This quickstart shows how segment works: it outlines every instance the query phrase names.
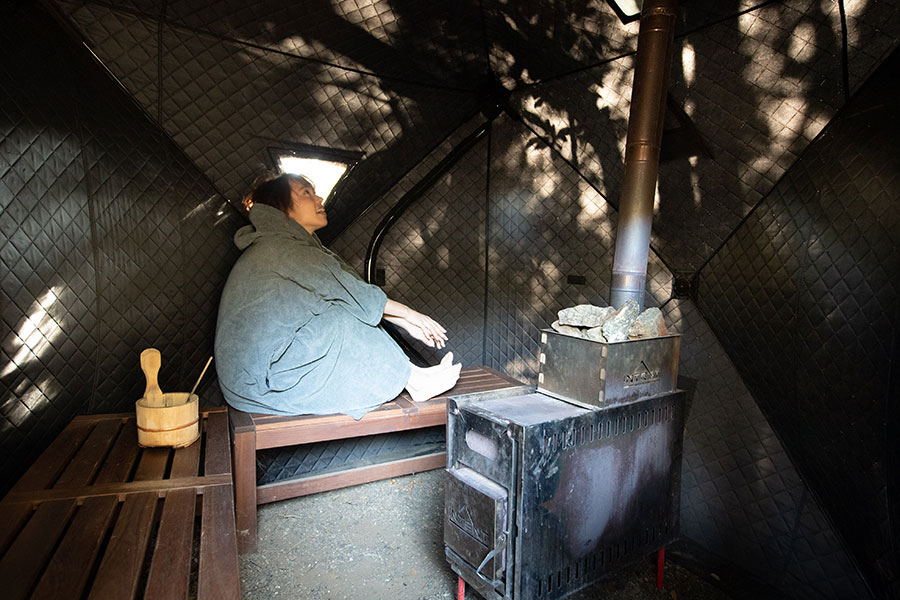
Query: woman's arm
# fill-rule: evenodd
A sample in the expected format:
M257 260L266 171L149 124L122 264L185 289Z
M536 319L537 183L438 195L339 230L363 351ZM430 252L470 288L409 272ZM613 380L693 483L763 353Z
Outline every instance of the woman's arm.
M412 336L430 347L443 348L447 340L446 329L429 317L412 309L405 305L388 298L384 310L384 319L404 329Z

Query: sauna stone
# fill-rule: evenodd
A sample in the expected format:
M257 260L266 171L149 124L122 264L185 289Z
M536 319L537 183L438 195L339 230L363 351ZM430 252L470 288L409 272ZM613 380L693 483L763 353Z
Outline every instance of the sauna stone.
M561 324L558 320L551 323L551 328L560 333L565 335L569 335L575 337L582 337L582 332L579 328Z
M628 332L628 337L632 339L655 337L668 335L668 331L665 324L661 311L657 307L652 307L647 309L637 317Z
M627 340L629 331L633 323L640 313L639 305L633 300L627 300L612 316L603 323L602 328L603 335L609 343Z
M605 342L607 341L602 332L602 327L598 326L585 330L583 334L584 338L596 341Z
M569 326L591 328L600 326L615 313L615 309L611 307L601 307L588 304L584 304L560 310L558 314L560 324Z

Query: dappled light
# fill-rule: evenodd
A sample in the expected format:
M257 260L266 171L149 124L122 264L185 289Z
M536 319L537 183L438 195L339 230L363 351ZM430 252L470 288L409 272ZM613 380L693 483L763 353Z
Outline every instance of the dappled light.
M599 228L604 229L608 232L611 226L610 219L609 210L597 192L585 181L578 181L579 188L578 203L580 210L577 216L577 222L581 227L590 229Z
M681 54L683 78L686 86L690 87L694 84L696 67L694 48L687 40L683 45Z
M696 156L688 158L688 161L691 167L690 176L690 181L693 198L694 209L700 208L702 201L702 194L699 183L699 174L696 169L698 165L699 160Z
M512 53L508 50L496 44L492 44L489 49L489 56L490 62L498 74L498 80L506 89L514 89L518 82L517 77L511 73L516 61ZM526 73L527 69L524 68L521 70ZM529 83L533 82L529 76Z
M14 343L18 347L8 363L3 368L0 372L0 377L7 377L19 369L23 368L29 363L40 360L53 348L53 344L63 331L53 314L54 307L58 301L58 295L61 291L59 285L49 289L35 301L31 309L16 331Z
M816 48L810 41L814 36L815 30L811 23L801 23L795 29L794 34L790 40L787 50L787 55L794 61L803 63L809 61L815 56Z

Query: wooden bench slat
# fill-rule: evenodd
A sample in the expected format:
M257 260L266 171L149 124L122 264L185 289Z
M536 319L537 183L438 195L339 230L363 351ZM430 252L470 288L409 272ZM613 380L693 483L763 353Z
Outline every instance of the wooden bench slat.
M120 427L120 422L114 421L101 421L93 429L54 485L55 488L87 485L99 468L101 462Z
M374 417L383 412L391 412L405 408L422 406L431 403L445 403L447 398L464 393L481 390L478 388L487 386L493 389L501 389L510 385L521 386L521 383L504 376L497 372L483 367L471 367L462 370L457 384L450 390L423 403L413 403L408 393L404 391L395 399L380 406L366 414L363 419ZM284 415L274 415L259 413L240 413L249 416L257 430L270 426L277 427L279 423L291 423L304 420L314 420L336 416L343 416L349 419L353 418L346 415L302 415L298 416Z
M198 589L198 600L240 600L240 587L233 503L231 488L210 488L203 497Z
M123 504L89 596L89 600L123 600L135 597L139 578L147 549L149 536L156 508L157 494L152 492L127 496Z
M228 413L229 421L232 431L236 433L243 433L249 431L255 431L256 426L253 421L251 414L241 411L236 411L233 409L229 409Z
M230 442L228 431L227 413L210 414L207 420L207 435L204 471L205 475L216 475L231 472L231 465Z
M445 399L441 398L418 404L416 412L407 412L398 405L399 400L392 403L393 409L367 413L361 420L355 420L349 416L340 414L296 417L291 420L282 418L277 421L267 421L257 426L256 433L257 438L256 447L262 449L367 435L389 431L397 431L446 424L446 408ZM509 384L495 380L489 385L480 385L472 389L463 388L457 395L476 393L483 393L511 388ZM515 387L527 387L518 383Z
M406 414L399 410L389 413L374 414L370 413L358 421L346 415L328 415L312 421L306 421L301 425L272 428L258 429L256 435L258 449L277 447L370 435L390 431L398 431L434 425L440 425L446 422L445 412L439 408L429 413Z
M409 397L405 396L400 396L391 402L398 408L407 414L418 412L419 408Z
M161 480L164 476L168 461L170 450L169 448L144 448L142 451L140 461L134 476L134 481L151 480Z
M32 515L32 505L24 503L20 504L10 505L3 503L0 507L0 558L4 555L7 549L18 534L25 522Z
M44 489L50 486L62 471L90 432L93 427L92 423L82 422L77 423L72 421L54 440L13 487L10 491L22 491Z
M112 449L106 459L94 483L105 483L126 481L131 473L140 451L137 441L136 423L133 415L125 421L115 441Z
M68 499L80 500L93 497L108 496L116 496L122 498L127 496L149 492L155 492L158 497L162 497L174 490L183 489L193 489L200 493L210 487L228 486L232 483L230 474L190 477L174 479L156 480L145 480L129 482L116 482L78 488L53 489L27 493L11 494L4 500L3 507L16 505L20 503L29 506L38 503Z
M446 452L440 452L411 458L405 458L379 464L343 470L335 473L307 476L259 486L257 490L257 503L262 504L370 482L408 474L440 468L446 464Z
M0 562L0 578L4 599L15 600L28 597L32 588L39 577L50 556L76 505L74 501L47 502L40 506L13 543L8 551Z
M96 423L105 420L118 420L122 421L136 418L134 411L125 413L109 413L85 415L80 415L73 418L73 422ZM204 418L209 414L217 412L227 412L227 406L201 406L199 409L200 418Z
M415 412L421 411L424 407L445 406L447 398L471 393L491 391L512 387L521 387L525 385L495 371L479 367L463 370L457 385L447 392L421 403L413 403L406 392L401 393L397 399L384 404L364 415L361 421L392 418L398 413L406 411ZM256 413L242 413L234 410L232 414L239 414L243 420L242 427L248 427L246 419L250 419L257 432L284 427L303 427L305 423L337 419L343 422L355 422L351 416L341 414L288 416Z
M201 444L199 440L189 446L175 450L170 474L170 478L194 477L198 474Z
M56 600L60 598L80 598L87 583L88 578L117 505L116 497L88 498L79 509L31 598L33 600Z
M191 557L196 500L196 493L192 490L178 490L169 493L166 498L160 522L157 539L147 583L144 600L185 600L189 594Z

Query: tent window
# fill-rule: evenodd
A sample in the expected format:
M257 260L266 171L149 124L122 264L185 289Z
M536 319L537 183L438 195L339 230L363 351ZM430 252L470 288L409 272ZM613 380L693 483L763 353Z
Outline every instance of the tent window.
M297 144L287 146L270 148L270 155L274 168L281 172L299 174L308 177L315 185L317 194L324 198L326 203L330 200L339 192L340 186L354 166L362 159L364 153Z

